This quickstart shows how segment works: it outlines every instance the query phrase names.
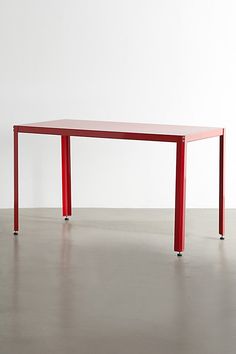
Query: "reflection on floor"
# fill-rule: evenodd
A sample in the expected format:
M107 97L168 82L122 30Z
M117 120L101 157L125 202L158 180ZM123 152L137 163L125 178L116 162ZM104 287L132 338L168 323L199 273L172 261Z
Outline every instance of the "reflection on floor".
M145 209L76 209L70 221L64 222L58 209L21 209L21 232L16 238L12 234L12 210L0 210L0 354L40 354L44 353L75 354L230 354L235 352L236 344L236 232L236 210L227 210L227 232L225 241L219 240L217 221L217 210L188 210L186 225L186 250L182 258L178 258L173 251L173 210Z

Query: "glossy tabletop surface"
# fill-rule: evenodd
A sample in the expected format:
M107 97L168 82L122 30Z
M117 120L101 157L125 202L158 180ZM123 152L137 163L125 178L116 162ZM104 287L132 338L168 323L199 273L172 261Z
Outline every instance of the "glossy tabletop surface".
M15 126L19 132L23 132L49 134L63 134L63 133L71 135L114 138L135 139L139 137L144 140L155 140L176 141L180 138L184 138L188 141L197 140L215 136L219 136L223 134L223 128L191 126L173 125L152 124L142 123L119 122L105 121L79 120L64 119L60 120L55 120L28 124L16 125Z

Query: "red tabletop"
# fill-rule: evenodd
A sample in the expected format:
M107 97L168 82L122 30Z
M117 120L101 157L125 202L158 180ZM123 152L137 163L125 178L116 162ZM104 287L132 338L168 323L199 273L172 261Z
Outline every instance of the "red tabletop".
M109 138L122 139L168 141L176 142L183 138L187 141L192 141L217 136L223 135L223 128L190 126L172 125L151 124L122 122L101 121L64 119L62 120L56 120L19 125L15 125L14 127L19 132L42 134L64 135Z

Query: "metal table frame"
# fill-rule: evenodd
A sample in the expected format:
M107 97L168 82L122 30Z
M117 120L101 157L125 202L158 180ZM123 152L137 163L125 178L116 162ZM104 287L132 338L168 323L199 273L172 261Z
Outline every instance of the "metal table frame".
M174 249L181 257L185 244L185 211L186 189L186 169L187 143L198 140L214 137L219 137L219 230L220 238L224 240L225 224L224 185L224 147L225 133L223 128L183 126L134 123L127 123L103 121L69 120L59 120L21 125L15 125L13 129L14 131L14 234L18 234L19 228L19 219L18 156L18 137L19 133L43 134L57 135L61 136L62 176L62 195L63 215L67 220L72 214L71 191L71 169L70 146L70 136L101 138L138 140L153 141L172 142L176 144L176 178L175 201L175 218L174 241Z

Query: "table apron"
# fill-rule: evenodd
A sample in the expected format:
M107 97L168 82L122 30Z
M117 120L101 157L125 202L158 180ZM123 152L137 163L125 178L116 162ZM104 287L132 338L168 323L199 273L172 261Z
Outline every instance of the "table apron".
M33 127L15 126L14 129L19 133L41 134L67 136L98 138L112 139L129 140L153 141L174 142L176 143L184 140L187 142L205 139L208 138L215 137L223 135L223 132L219 131L218 133L211 133L207 136L204 135L196 137L193 136L191 137L176 135L161 135L146 133L121 132L105 131L78 130L70 129L41 128L37 127Z

